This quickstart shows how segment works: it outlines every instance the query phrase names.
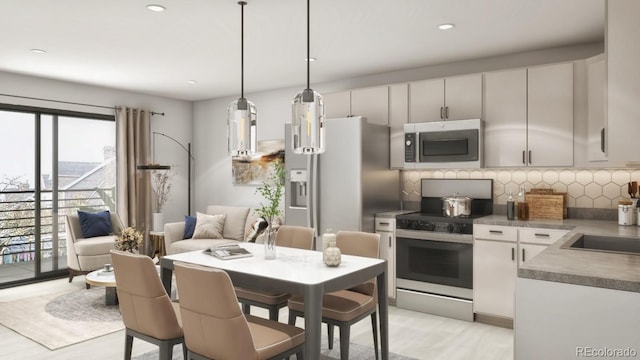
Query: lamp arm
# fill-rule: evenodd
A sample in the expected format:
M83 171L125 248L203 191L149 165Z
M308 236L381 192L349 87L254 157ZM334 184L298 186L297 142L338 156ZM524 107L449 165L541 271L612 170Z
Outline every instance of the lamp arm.
M185 150L191 159L195 160L194 156L193 155L189 149L188 149L182 144L174 138L170 136L160 132L155 132L155 131L151 134L156 135L161 135L175 142L176 143Z

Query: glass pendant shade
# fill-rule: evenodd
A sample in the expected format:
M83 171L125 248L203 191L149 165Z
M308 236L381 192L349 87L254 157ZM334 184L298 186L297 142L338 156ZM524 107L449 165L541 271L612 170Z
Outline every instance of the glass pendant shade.
M227 128L228 132L228 146L229 154L233 156L248 156L257 152L257 111L255 105L251 102L243 98L234 101L229 105L228 110Z
M295 154L316 154L323 153L325 149L324 142L325 142L324 131L324 105L322 96L318 93L310 89L305 89L294 97L292 104L292 147Z

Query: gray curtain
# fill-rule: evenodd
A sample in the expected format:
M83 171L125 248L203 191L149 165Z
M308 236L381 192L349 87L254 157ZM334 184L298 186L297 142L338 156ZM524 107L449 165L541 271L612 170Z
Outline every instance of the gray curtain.
M147 255L149 251L148 231L151 227L152 222L151 201L151 185L149 172L136 170L136 166L140 164L148 164L150 160L150 113L148 109L138 109L123 107L117 107L116 114L116 128L117 134L116 138L117 182L117 198L116 209L125 227L130 226L144 234L145 240L143 248L138 251Z

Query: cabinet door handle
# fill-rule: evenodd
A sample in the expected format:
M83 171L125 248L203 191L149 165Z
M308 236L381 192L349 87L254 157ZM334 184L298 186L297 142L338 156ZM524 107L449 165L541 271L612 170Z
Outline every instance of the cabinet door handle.
M503 234L503 231L499 230L489 230L489 233L494 234Z
M449 116L449 110L448 106L446 107L445 108L445 118L447 118L448 120Z
M533 234L537 237L548 237L546 238L550 237L550 234L542 233L535 233Z
M440 118L443 119L444 119L444 107L441 107L440 110Z
M387 225L387 226L391 224L388 222L379 222L380 225Z
M602 128L600 134L601 146L600 146L602 154L603 153L605 153L605 128Z
M512 247L511 249L511 253L512 261L516 260L515 259L515 248Z
M532 162L532 152L533 151L529 150L528 155L528 163L531 164Z
M525 164L526 164L525 157L525 150L523 150L522 153L522 163Z
M392 236L389 236L389 247L392 247Z
M523 262L527 261L525 259L525 249L522 249L522 260Z

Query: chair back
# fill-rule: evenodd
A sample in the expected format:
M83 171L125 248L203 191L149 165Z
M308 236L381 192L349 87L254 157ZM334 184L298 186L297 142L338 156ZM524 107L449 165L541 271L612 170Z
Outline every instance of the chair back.
M354 231L339 231L336 235L336 245L340 250L342 254L367 257L375 258L379 257L380 236L379 234ZM366 295L376 296L376 283L375 278L367 282L350 289Z
M231 280L226 272L213 268L175 262L174 266L180 302L180 306L186 345L189 350L203 356L213 359L257 359L257 354L248 323L238 304Z
M276 246L282 246L303 249L312 250L314 241L314 228L288 225L283 225L279 227L276 237Z
M162 284L156 267L151 259L144 255L115 250L111 250L111 257L116 279L116 286L120 310L124 324L129 329L163 340L173 339L182 336L182 330L170 300Z

